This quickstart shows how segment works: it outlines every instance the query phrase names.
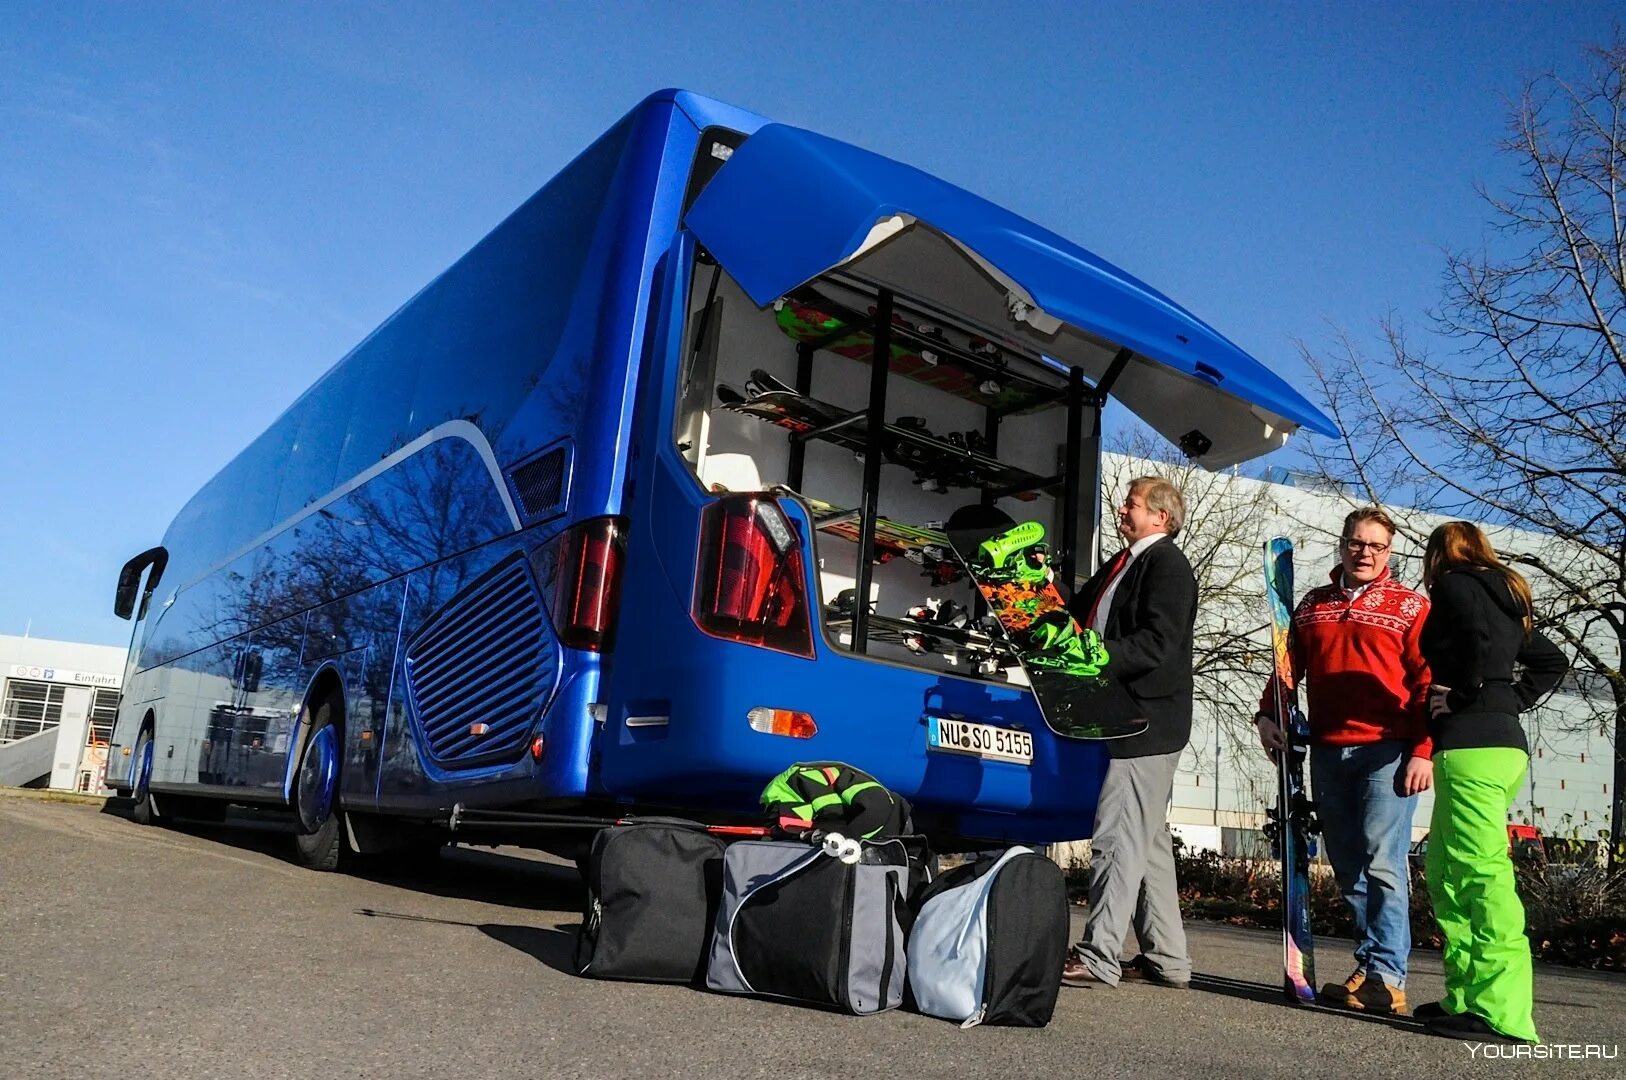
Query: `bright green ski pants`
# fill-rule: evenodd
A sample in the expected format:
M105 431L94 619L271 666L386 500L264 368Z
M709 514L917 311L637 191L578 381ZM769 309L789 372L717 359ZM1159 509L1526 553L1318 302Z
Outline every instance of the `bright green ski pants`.
M1531 949L1525 934L1525 912L1516 891L1513 866L1508 851L1507 814L1529 768L1525 752L1504 746L1443 751L1434 756L1435 799L1426 856L1426 878L1436 917L1444 938L1443 961L1446 991L1441 1005L1448 1013L1475 1013L1504 1035L1535 1042Z

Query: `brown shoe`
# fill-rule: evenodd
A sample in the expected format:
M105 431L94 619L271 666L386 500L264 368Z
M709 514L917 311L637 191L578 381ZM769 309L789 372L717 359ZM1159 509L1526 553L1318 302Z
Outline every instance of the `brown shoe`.
M1127 982L1140 982L1167 988L1182 989L1190 989L1190 979L1181 980L1170 978L1154 968L1144 955L1138 955L1122 964L1121 979Z
M1355 1010L1385 1015L1407 1015L1408 1011L1404 990L1387 985L1379 978L1370 978L1365 980L1355 992L1349 1007Z
M1061 980L1063 985L1073 987L1084 987L1105 986L1109 985L1093 974L1087 966L1080 960L1070 954L1063 966Z
M1325 1004L1347 1007L1355 1007L1355 995L1366 982L1367 976L1363 970L1357 969L1343 983L1329 983L1322 986L1317 998Z

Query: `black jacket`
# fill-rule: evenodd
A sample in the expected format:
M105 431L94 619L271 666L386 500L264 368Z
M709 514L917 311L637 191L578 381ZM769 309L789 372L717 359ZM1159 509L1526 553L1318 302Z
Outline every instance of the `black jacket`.
M1118 681L1141 708L1150 726L1143 734L1107 743L1113 758L1129 758L1172 753L1182 750L1190 740L1193 706L1193 638L1197 598L1196 578L1186 557L1171 539L1164 538L1144 550L1128 568L1113 597L1103 636L1110 659L1105 674ZM1107 585L1110 561L1087 582L1072 604L1072 614L1083 623L1096 597Z
M1430 722L1435 752L1454 749L1503 746L1529 751L1519 717L1556 686L1570 666L1567 656L1540 632L1524 633L1522 608L1499 573L1459 568L1442 574L1430 590L1431 609L1421 631L1420 647L1430 666L1433 683L1453 688L1447 700L1453 712ZM1515 679L1515 664L1524 667Z

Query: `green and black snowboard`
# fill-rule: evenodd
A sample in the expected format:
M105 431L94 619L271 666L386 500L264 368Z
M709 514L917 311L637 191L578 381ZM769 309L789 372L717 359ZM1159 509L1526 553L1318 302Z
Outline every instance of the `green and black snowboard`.
M999 509L977 505L958 510L944 526L949 542L989 608L999 632L1026 675L1047 726L1063 737L1092 740L1123 738L1143 733L1149 726L1131 697L1110 675L1110 659L1098 635L1080 628L1050 577L1043 527L1035 521L1016 525Z

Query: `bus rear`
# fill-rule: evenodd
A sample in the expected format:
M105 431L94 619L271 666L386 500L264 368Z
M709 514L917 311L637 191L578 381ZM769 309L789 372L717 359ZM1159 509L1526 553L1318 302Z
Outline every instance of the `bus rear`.
M688 202L667 266L638 401L621 601L591 766L596 784L620 801L737 810L751 806L764 781L795 760L836 759L856 764L911 800L918 820L942 843L1051 842L1088 836L1109 753L1101 742L1065 737L1048 728L1016 662L977 621L973 586L940 551L941 523L962 507L996 508L1014 520L1043 524L1065 587L1093 567L1101 405L1112 392L1203 465L1226 465L1277 446L1289 430L1320 415L1244 353L1161 294L1062 239L919 171L797 129L770 124L751 133L704 131L696 159L724 162ZM975 737L944 739L944 724Z

